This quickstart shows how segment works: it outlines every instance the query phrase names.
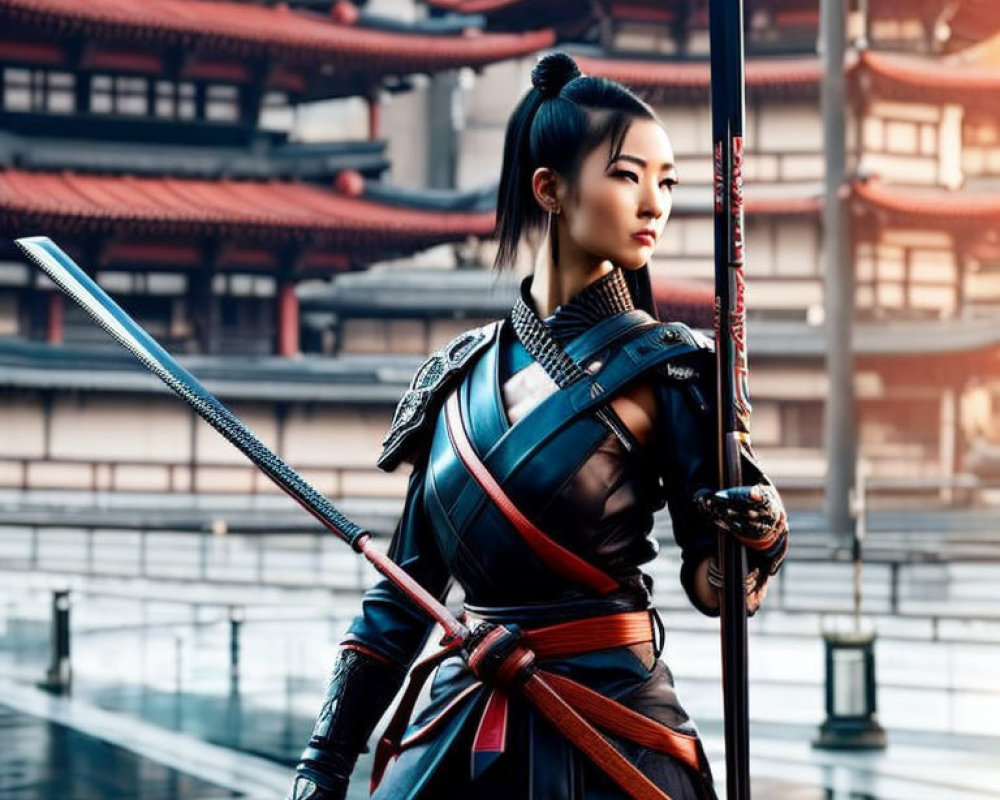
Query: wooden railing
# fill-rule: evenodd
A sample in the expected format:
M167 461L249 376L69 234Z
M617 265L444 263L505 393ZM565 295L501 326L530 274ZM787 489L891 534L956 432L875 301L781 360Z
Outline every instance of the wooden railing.
M0 458L0 489L39 490L69 490L99 492L149 492L207 494L233 493L254 495L280 493L279 489L256 467L250 464L218 461L172 462L146 459L50 458L7 458ZM358 496L401 498L405 492L406 474L385 474L371 463L350 465L291 465L321 492L333 499Z

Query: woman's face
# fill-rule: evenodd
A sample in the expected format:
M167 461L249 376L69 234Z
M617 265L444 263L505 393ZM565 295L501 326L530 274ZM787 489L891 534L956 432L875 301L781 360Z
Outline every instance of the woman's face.
M657 121L637 118L631 124L624 138L619 156L609 163L609 142L603 143L590 152L581 165L574 197L564 198L562 227L568 235L571 246L596 260L608 260L624 269L637 269L648 263L661 237L672 207L672 190L677 181L673 150L669 137Z

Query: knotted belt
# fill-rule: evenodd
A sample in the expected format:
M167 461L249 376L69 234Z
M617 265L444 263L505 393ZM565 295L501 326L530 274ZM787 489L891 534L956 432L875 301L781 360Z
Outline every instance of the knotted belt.
M482 622L464 645L451 643L413 667L404 695L377 747L373 768L371 790L375 791L390 761L404 749L426 737L442 723L466 696L486 684L490 689L472 745L473 769L477 775L505 750L510 693L521 691L533 705L546 705L546 692L550 692L576 710L577 720L566 719L565 723L586 726L593 749L584 745L585 752L602 769L625 780L633 797L655 800L671 800L667 794L653 785L636 767L613 748L603 747L605 758L594 757L597 740L608 743L597 729L675 758L699 774L704 771L695 736L677 731L573 680L538 667L538 662L653 641L652 626L648 611L637 611L576 620L530 630ZM402 739L416 701L429 674L447 657L462 655L477 681L461 691L428 725L406 739ZM543 682L527 680L533 675L543 678Z

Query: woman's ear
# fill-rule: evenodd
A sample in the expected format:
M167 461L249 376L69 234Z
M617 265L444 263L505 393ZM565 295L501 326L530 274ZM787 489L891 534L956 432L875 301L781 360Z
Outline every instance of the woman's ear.
M534 196L543 213L559 214L561 210L561 203L559 197L559 178L555 171L547 167L538 167L532 175L532 187Z

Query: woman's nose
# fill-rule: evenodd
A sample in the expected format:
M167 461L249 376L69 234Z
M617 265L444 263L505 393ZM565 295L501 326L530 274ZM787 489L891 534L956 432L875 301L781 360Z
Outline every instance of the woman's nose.
M669 214L671 208L672 200L670 193L664 190L656 183L650 185L647 183L642 194L640 210L643 215L658 219L662 216Z

